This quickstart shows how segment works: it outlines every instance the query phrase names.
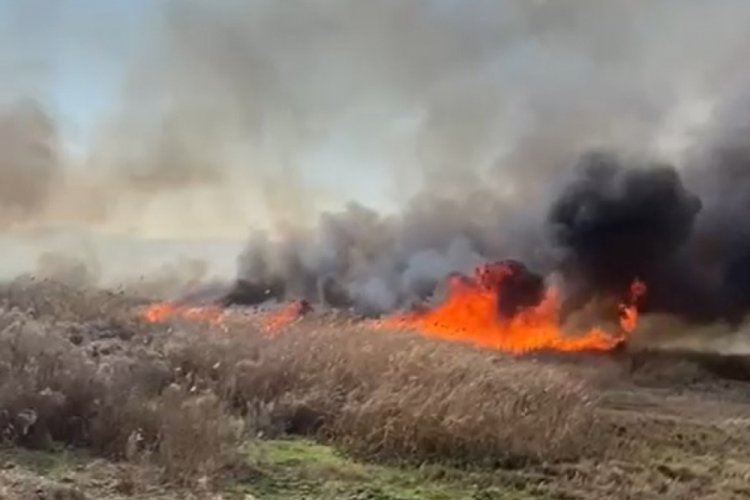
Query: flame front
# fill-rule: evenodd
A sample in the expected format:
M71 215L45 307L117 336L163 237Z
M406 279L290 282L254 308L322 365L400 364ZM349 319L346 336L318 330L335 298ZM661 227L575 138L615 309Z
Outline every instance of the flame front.
M562 330L559 320L559 303L556 291L550 288L545 291L543 298L538 305L526 308L509 318L502 318L498 312L499 288L487 285L483 277L486 267L477 271L475 279L462 276L451 276L448 281L448 291L443 302L431 309L389 316L376 322L379 328L407 329L414 330L425 335L448 340L468 341L477 345L517 354L538 350L576 351L591 350L611 350L621 343L629 332L635 328L637 320L637 301L645 292L645 285L639 281L635 281L626 302L620 305L620 331L608 332L600 328L594 328L575 336L566 335ZM499 267L494 277L501 279L508 272Z
M638 314L637 303L645 294L647 290L645 283L637 279L631 284L628 300L620 305L620 325L625 332L629 333L635 330L637 324Z
M619 306L619 327L609 332L597 326L574 336L566 334L561 327L559 317L560 306L556 290L548 287L537 305L522 308L509 317L501 316L499 306L504 282L519 270L502 262L480 266L473 277L450 275L447 281L448 289L444 300L434 308L388 316L368 323L377 329L405 329L414 330L424 335L449 340L467 341L483 347L496 349L516 354L539 350L575 351L592 350L604 351L614 349L635 329L638 317L637 303L646 292L646 284L636 279L632 284L627 297ZM186 306L168 302L152 304L141 311L141 317L148 322L162 322L175 319L223 324L225 311L217 306ZM247 318L267 334L281 330L311 310L310 304L303 300L296 300L271 311L253 313Z
M311 306L307 301L301 300L296 300L282 306L277 310L273 311L262 318L261 323L264 331L271 333L278 332L304 315L311 310Z
M151 305L142 310L140 314L141 318L148 322L154 323L166 321L170 319L182 319L199 322L218 323L223 313L223 309L215 306L184 306L171 302L159 302Z
M150 323L159 323L177 319L193 322L201 322L216 325L222 325L224 321L225 310L220 307L211 305L207 306L187 306L169 302L159 302L148 306L141 310L139 316L144 320ZM277 309L265 312L256 312L250 316L250 320L257 323L263 332L272 333L279 331L310 311L311 307L309 303L300 299L283 305Z

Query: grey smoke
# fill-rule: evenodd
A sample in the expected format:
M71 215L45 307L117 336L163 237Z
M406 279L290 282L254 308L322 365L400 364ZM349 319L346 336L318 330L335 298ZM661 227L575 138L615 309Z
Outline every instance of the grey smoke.
M33 101L25 101L0 109L0 228L11 224L15 221L22 221L32 218L45 208L46 201L54 189L59 172L59 157L57 132L51 118Z
M745 27L750 19L750 5L730 0L710 3L662 0L645 5L622 0L603 3L580 0L565 2L510 0L465 3L452 0L384 1L360 3L328 0L173 2L142 9L133 43L87 39L109 31L116 35L119 19L100 6L96 16L71 5L51 8L42 1L10 3L9 29L0 57L14 83L10 97L45 94L50 72L61 48L89 46L91 63L105 65L109 56L127 65L126 78L119 98L103 115L82 160L97 177L89 181L106 187L106 196L93 196L102 207L78 206L68 217L104 225L120 212L147 219L148 201L178 192L195 201L203 189L223 192L204 207L223 225L246 200L228 186L244 185L246 194L269 212L273 222L313 223L324 198L310 180L318 176L308 160L330 141L355 142L368 158L375 157L386 187L403 202L421 188L454 194L489 185L508 196L543 195L542 187L560 164L570 163L583 148L611 146L642 150L654 149L661 128L673 109L688 98L719 95L716 74L734 67L746 44ZM374 175L353 156L346 166L355 179ZM69 182L70 198L79 198L78 182ZM344 190L362 192L357 182ZM336 199L347 198L338 185Z
M258 281L278 295L331 296L370 312L401 305L423 296L449 271L465 271L480 259L517 258L543 274L550 271L556 250L543 231L548 205L582 151L595 147L660 157L663 131L677 109L695 99L722 100L729 80L738 81L750 15L750 4L737 1L702 2L662 0L647 4L628 1L480 1L432 0L360 2L322 0L185 1L154 9L140 28L120 97L104 115L76 170L68 168L71 158L49 162L63 179L53 190L40 174L37 201L8 213L25 224L43 223L53 216L98 227L126 228L136 233L181 231L200 235L215 230L240 232L270 221L270 233L253 238L240 260L239 278ZM68 31L54 25L61 9L51 13L42 2L17 2L25 27L46 26L59 29L18 29L0 51L55 61L55 43L39 43L47 31L64 40ZM396 210L370 210L357 203L339 210L330 207L328 190L336 202L364 197L370 187L395 200ZM329 171L313 161L324 149L344 143ZM13 64L14 81L23 82L21 64ZM8 172L28 162L25 149ZM24 84L19 84L12 94L24 97ZM73 35L86 42L85 32L73 31ZM331 176L340 183L320 181Z
M376 100L393 113L408 116L407 137L411 150L405 161L395 160L393 177L401 184L415 183L423 188L397 215L379 216L356 207L323 216L312 228L251 244L239 263L241 280L279 281L287 285L286 294L320 299L320 282L333 280L362 311L381 312L431 294L440 278L453 271L465 272L479 260L517 258L546 275L559 263L559 245L544 231L548 207L564 186L581 154L592 149L614 150L629 155L657 158L648 164L661 165L663 132L676 109L693 99L722 100L715 72L724 69L745 47L743 31L750 17L750 6L728 1L720 5L663 1L646 6L629 2L507 2L472 3L442 2L381 3L355 7L332 3L302 2L317 15L310 18L329 21L323 43L326 69L345 67L358 69L341 81L333 80L330 88L344 102L352 95L365 102ZM700 21L710 14L726 22L719 31ZM302 38L316 31L316 24L302 21ZM294 18L287 10L272 18L282 24ZM357 62L339 58L343 50L361 56ZM309 9L297 13L310 19ZM626 208L634 200L623 198Z
M503 239L496 217L501 214L486 193L477 192L473 198L416 200L399 216L383 216L356 204L350 204L344 211L324 214L315 229L290 229L278 239L259 233L254 236L239 259L239 280L258 285L248 290L253 295L256 289L273 287L274 283L283 283L282 297L301 297L314 302L331 302L328 298L335 288L336 305L352 305L359 313L377 314L428 298L446 275L453 272L468 272L477 264L488 259L512 256L533 261L536 233L509 232ZM266 300L267 296L257 295L258 300Z

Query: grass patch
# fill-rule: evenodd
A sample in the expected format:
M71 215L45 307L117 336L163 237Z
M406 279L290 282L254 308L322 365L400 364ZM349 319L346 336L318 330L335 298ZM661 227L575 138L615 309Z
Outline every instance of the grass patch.
M492 484L491 473L474 473L431 465L420 467L399 467L361 462L350 458L330 447L305 439L284 439L255 442L248 446L249 459L259 468L262 477L246 485L236 485L229 490L242 499L242 494L249 493L263 500L299 499L404 500L482 500L497 499L520 500L546 497L514 487Z
M53 451L30 450L23 448L14 448L0 449L0 467L4 468L20 466L33 472L41 476L54 477L60 476L70 469L87 463L92 459L91 455L85 450L60 447Z

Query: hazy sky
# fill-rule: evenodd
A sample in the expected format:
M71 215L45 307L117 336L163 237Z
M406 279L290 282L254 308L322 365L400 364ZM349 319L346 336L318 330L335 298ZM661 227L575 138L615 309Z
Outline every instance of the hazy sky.
M5 47L0 50L0 73L9 77L0 87L0 96L7 99L30 98L41 102L55 120L66 146L73 154L84 155L113 115L120 112L122 94L135 66L157 43L154 37L159 35L166 8L172 2L162 0L0 0L0 42ZM338 199L345 197L383 208L392 207L388 183L379 173L384 167L381 159L363 144L355 123L353 128L344 126L319 144L301 160L304 164L297 172L304 176L306 184L323 192L333 192ZM380 119L376 110L371 110L373 120ZM362 172L367 174L367 182L362 182Z
M81 147L96 124L115 102L128 64L135 55L148 43L149 23L153 23L162 3L158 0L116 0L103 2L88 0L0 0L0 20L4 48L0 53L5 71L11 78L11 82L4 82L1 88L7 94L25 95L44 101L56 116L67 140L74 145Z
M218 2L214 13L211 1L123 0L0 0L0 98L30 97L39 100L54 118L68 149L83 154L122 104L122 96L137 63L165 41L155 39L165 30L167 9L181 4L205 25L231 22L219 16L234 9L248 17L246 30L252 29L252 16L257 13L260 30L248 47L267 57L295 79L301 75L284 67L311 59L312 66L302 74L304 82L289 82L289 93L320 116L331 115L332 131L293 161L303 164L295 173L308 185L323 192L333 191L335 199L354 198L371 205L393 208L394 197L415 179L403 174L393 179L393 163L399 159L399 127L406 127L410 134L402 157L447 164L458 172L465 166L450 166L459 162L480 163L537 120L548 120L551 107L572 115L608 105L597 101L632 101L629 110L643 109L641 120L660 121L667 113L667 96L676 102L673 122L688 121L705 112L698 96L689 96L693 77L701 78L705 63L735 44L736 31L750 10L733 0L714 3L716 10L701 7L701 2L569 2L466 1L442 0L406 2L385 2L372 8L344 8L347 2L298 2L300 9L276 7L278 3L256 0ZM326 22L341 22L343 27L327 41L319 17ZM667 124L666 141L679 141L680 123ZM274 23L302 41L286 43L281 35L274 37ZM716 13L711 26L704 26L706 13ZM315 98L334 102L308 106ZM444 9L433 20L421 18ZM207 57L221 56L219 49L212 50ZM228 73L242 82L246 75ZM315 87L330 85L330 93ZM335 104L340 87L342 103ZM697 99L686 103L683 94Z

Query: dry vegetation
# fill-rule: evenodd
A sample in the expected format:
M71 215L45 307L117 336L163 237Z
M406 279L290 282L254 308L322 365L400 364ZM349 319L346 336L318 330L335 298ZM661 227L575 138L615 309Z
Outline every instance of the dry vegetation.
M260 432L310 434L329 439L359 454L401 459L434 459L469 462L486 461L553 460L581 453L580 431L591 428L593 402L584 384L565 375L561 370L489 355L479 350L392 333L376 333L346 324L311 327L308 323L270 338L242 328L223 334L192 336L188 334L174 335L164 349L171 365L190 375L199 387L207 386L237 409L251 415Z
M498 464L560 459L581 454L585 440L580 437L593 424L592 398L585 385L553 367L512 361L473 349L398 334L372 333L342 322L291 328L271 338L254 330L243 321L222 328L186 324L155 327L139 323L127 298L100 292L82 292L47 282L36 284L26 282L4 288L0 316L0 429L5 443L41 448L57 443L88 447L108 457L132 460L148 458L160 464L169 478L181 481L212 474L229 464L238 438L286 433L316 436L362 455L410 461L433 460Z
M141 469L156 470L167 483L208 491L238 477L253 483L262 473L264 457L248 460L248 442L282 451L274 439L302 435L368 462L444 467L464 471L453 477L478 491L524 487L524 498L549 495L578 498L740 498L746 470L750 470L750 425L742 416L750 406L746 384L720 378L727 365L679 355L607 357L539 355L523 359L398 332L373 332L343 318L311 317L273 336L256 331L242 315L230 315L221 327L190 323L144 324L136 316L137 301L123 295L73 289L53 283L22 280L0 289L0 439L6 450L83 450L129 468L113 489L137 493ZM343 480L366 477L379 484L396 473L336 461ZM288 479L295 469L282 453L270 467ZM307 482L327 473L316 452L305 467L321 471L303 478ZM291 498L284 484L269 493L270 498ZM745 365L732 373L741 379ZM142 493L142 498L156 498L154 493ZM403 498L397 495L371 498Z

